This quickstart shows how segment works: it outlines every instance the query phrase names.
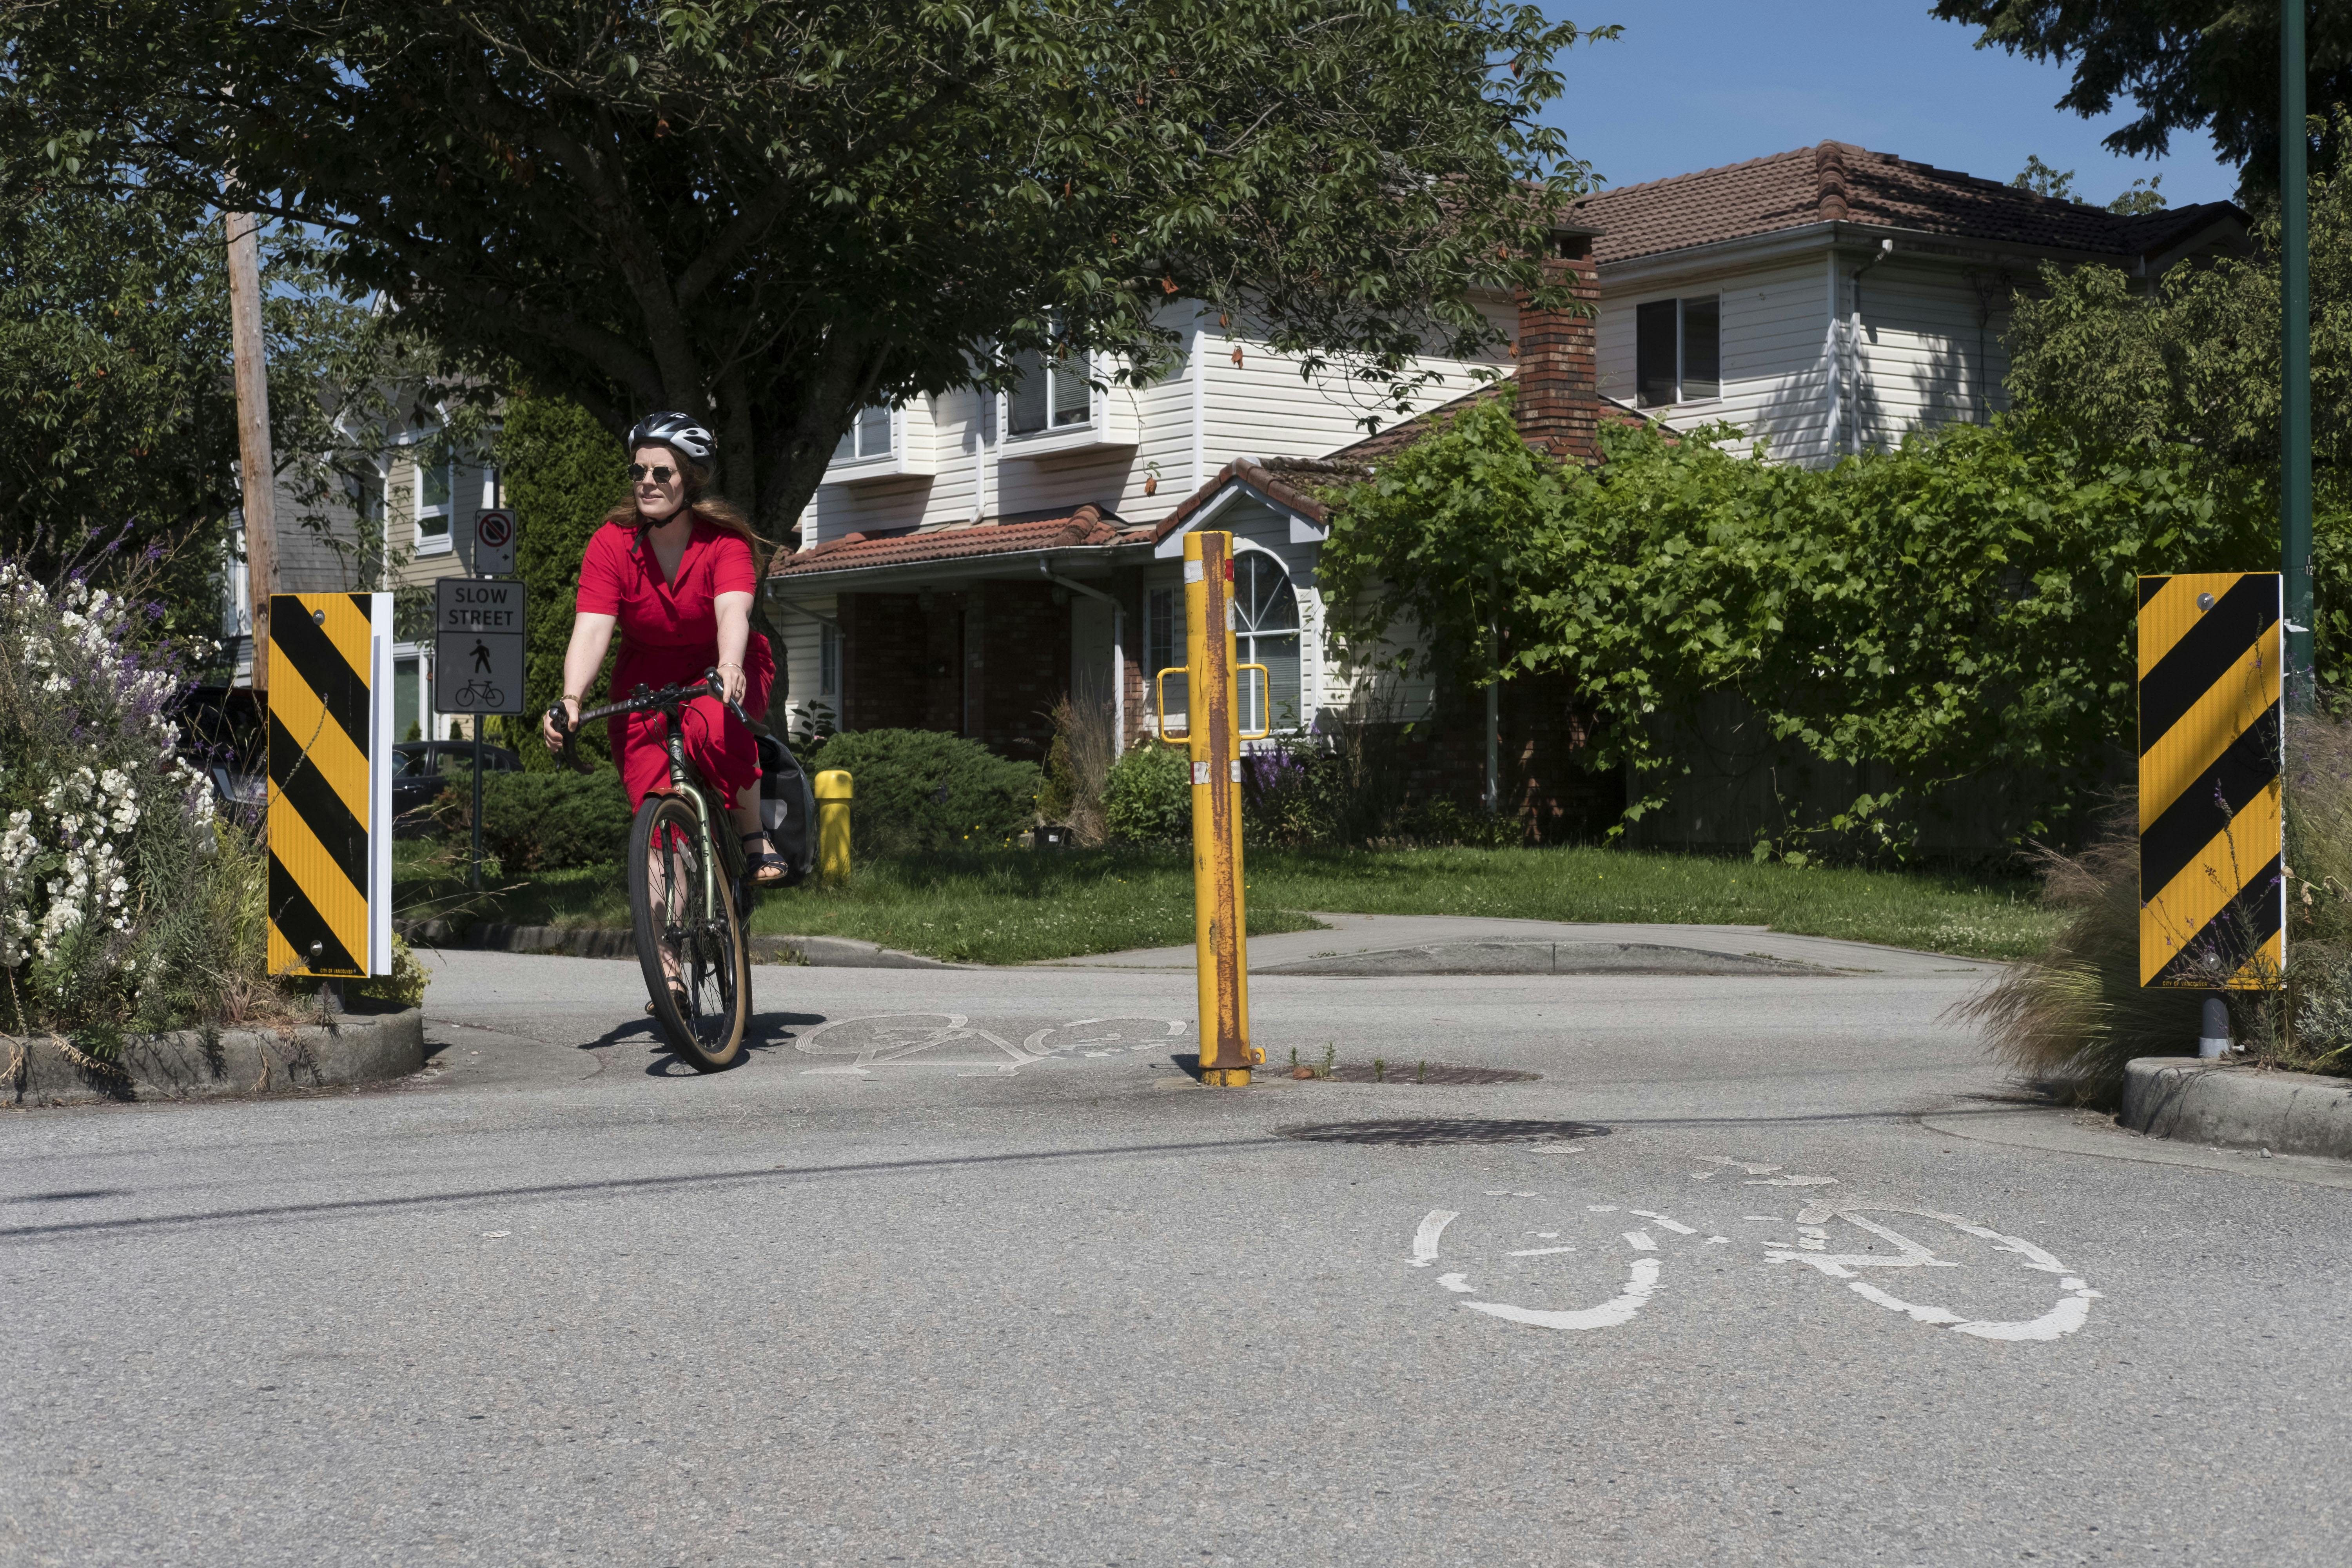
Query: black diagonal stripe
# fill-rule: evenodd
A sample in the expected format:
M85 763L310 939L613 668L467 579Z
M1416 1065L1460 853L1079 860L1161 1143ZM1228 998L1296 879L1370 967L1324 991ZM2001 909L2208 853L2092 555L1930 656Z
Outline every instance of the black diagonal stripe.
M2274 702L2252 727L2245 731L2142 832L2140 842L2141 884L2144 900L2158 893L2227 826L2229 820L2246 808L2280 773L2280 709Z
M365 967L358 964L273 849L269 856L268 877L269 916L272 923L293 949L298 967L313 973L365 975ZM315 956L312 952L314 942L319 947Z
M2142 576L2139 580L2139 604L2143 610L2171 579L2168 576Z
M2283 908L2281 860L2275 856L2167 963L2149 984L2155 986L2211 986L2239 971L2280 929Z
M2159 661L2139 683L2139 752L2144 756L2278 619L2278 579L2274 574L2250 574L2241 578Z
M289 806L303 821L352 885L363 895L368 886L368 836L364 827L323 775L315 760L304 754L299 743L273 710L269 727L269 774Z
M372 595L364 593L356 593L347 595L363 622L372 625L373 609Z
M289 661L363 757L369 754L368 692L366 673L353 668L320 626L312 622L306 611L282 616L271 616L271 647Z

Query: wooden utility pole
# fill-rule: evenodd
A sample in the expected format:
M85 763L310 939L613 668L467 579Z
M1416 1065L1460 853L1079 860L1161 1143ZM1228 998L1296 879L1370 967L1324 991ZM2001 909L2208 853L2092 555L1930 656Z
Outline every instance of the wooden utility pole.
M227 211L224 216L232 324L232 340L240 454L240 491L252 620L251 684L257 692L268 691L268 604L274 586L275 530L275 487L259 280L258 216Z

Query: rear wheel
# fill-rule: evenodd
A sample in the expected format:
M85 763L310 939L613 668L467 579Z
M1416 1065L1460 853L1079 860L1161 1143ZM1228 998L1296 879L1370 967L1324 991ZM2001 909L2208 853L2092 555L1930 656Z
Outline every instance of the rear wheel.
M643 803L634 822L629 856L629 887L636 944L655 1016L673 1051L698 1070L712 1071L731 1066L740 1056L750 1012L748 944L725 867L712 860L711 844L692 805L678 796L654 796Z

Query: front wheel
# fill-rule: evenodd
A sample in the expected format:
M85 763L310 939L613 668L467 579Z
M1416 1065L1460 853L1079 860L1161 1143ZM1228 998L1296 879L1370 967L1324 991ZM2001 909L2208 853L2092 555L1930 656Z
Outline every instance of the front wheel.
M629 888L636 946L656 1020L673 1051L699 1071L715 1071L732 1065L740 1056L750 1012L750 971L744 930L723 864L717 861L700 816L687 800L675 796L653 796L641 805L633 826L629 856Z

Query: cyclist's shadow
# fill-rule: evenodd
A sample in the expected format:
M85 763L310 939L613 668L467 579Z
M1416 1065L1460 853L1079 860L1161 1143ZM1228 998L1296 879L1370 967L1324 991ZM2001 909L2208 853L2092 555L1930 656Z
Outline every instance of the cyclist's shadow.
M654 1053L645 1068L646 1075L659 1078L714 1076L698 1072L671 1052L655 1019L642 1016L615 1026L595 1038L582 1043L577 1048L591 1053L613 1047L642 1042ZM743 1054L726 1071L732 1071L752 1059L754 1055L766 1055L794 1044L801 1031L828 1022L826 1015L788 1011L754 1011L747 1025Z

